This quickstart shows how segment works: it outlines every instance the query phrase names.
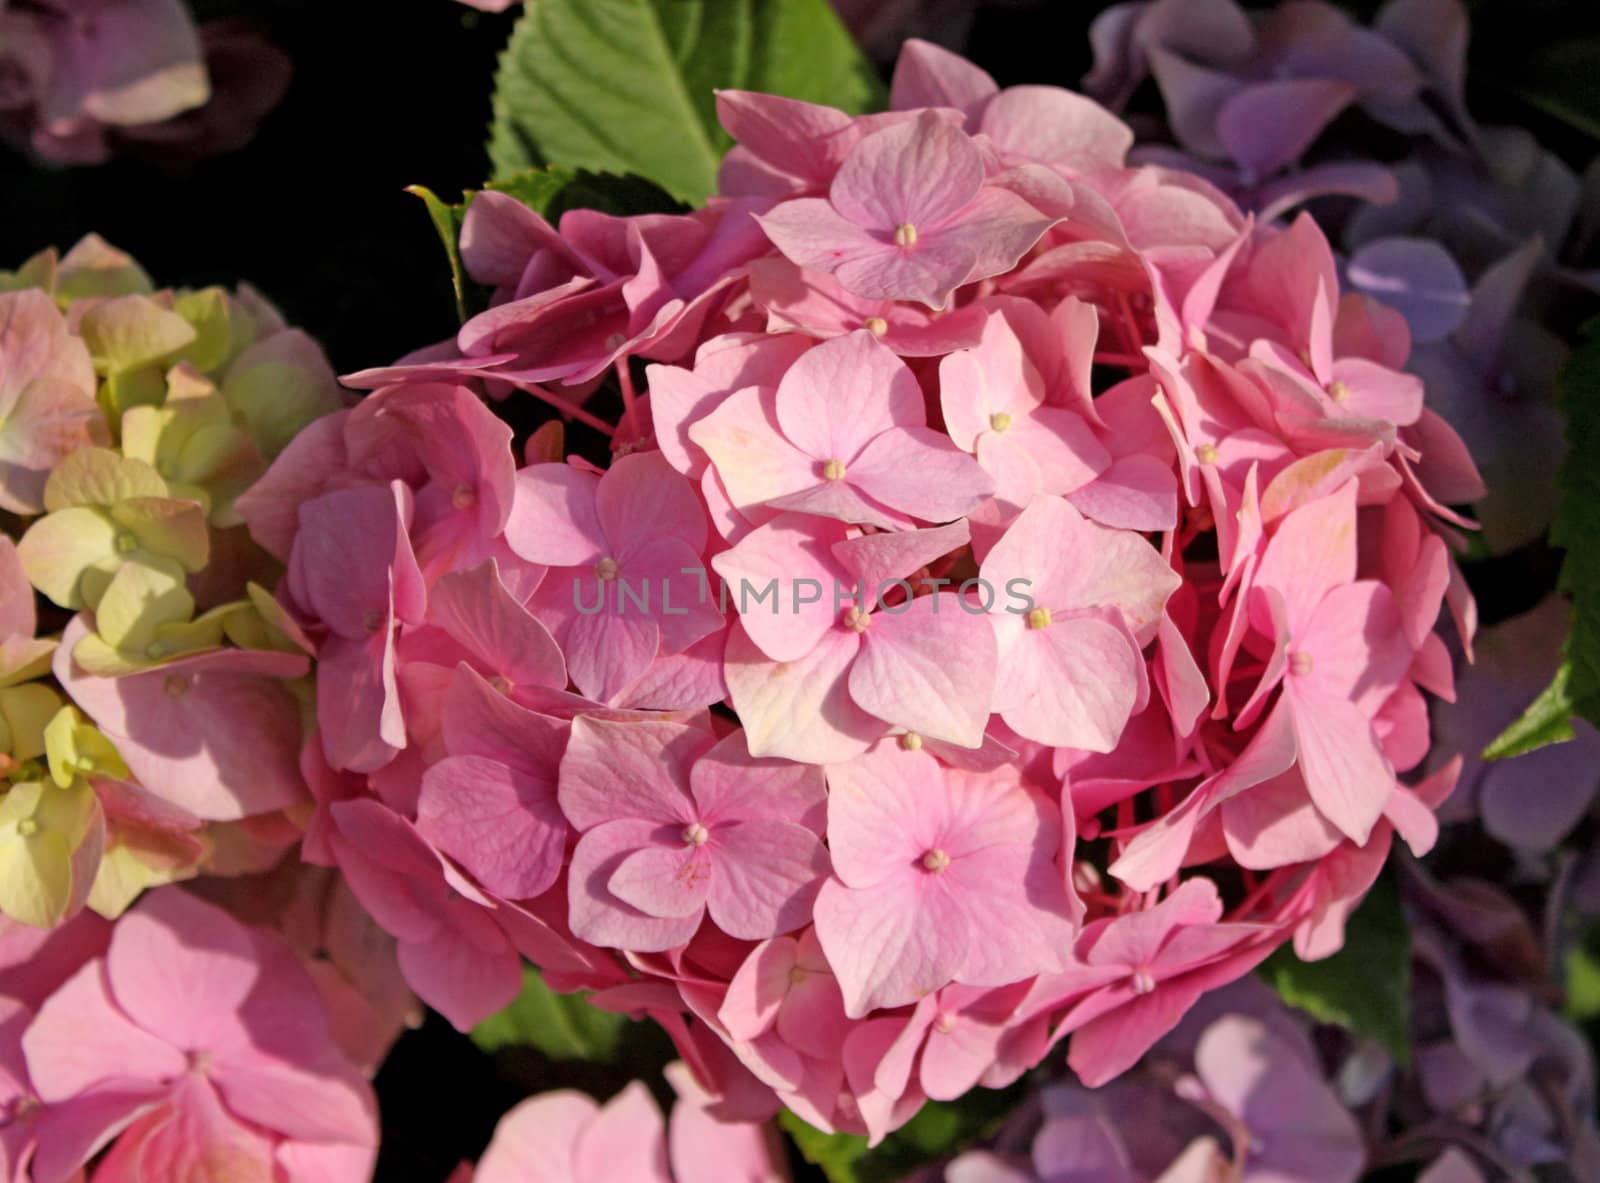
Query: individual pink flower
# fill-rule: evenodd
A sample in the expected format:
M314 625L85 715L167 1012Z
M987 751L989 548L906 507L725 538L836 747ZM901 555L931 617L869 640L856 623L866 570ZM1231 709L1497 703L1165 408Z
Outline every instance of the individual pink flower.
M967 543L968 533L963 521L932 529L853 536L839 522L785 513L712 561L741 615L725 650L725 672L730 696L754 753L824 764L856 756L893 726L966 748L980 747L990 714L995 674L995 640L983 614L953 591L922 594L931 583L908 578Z
M1063 997L1076 1000L1066 1010L1052 1038L1073 1037L1068 1062L1085 1085L1096 1088L1132 1066L1153 1044L1175 1026L1205 992L1240 977L1266 957L1274 947L1269 926L1221 922L1223 904L1212 881L1199 877L1188 881L1154 907L1090 922L1079 937L1073 951L1074 963L1057 977L1042 977L1035 989L1047 1010ZM1024 1018L1040 1008L1037 1003L1023 1008Z
M834 274L846 290L871 298L919 301L932 308L945 308L956 287L1008 271L1054 222L1012 192L985 184L983 155L970 138L931 110L911 122L898 123L863 138L844 159L825 198L801 198L781 204L756 220L781 252L802 267Z
M1111 457L1082 416L1066 407L1046 405L1047 391L1043 377L1024 353L1023 345L1002 314L990 313L977 348L948 353L940 363L940 398L946 430L955 444L973 455L995 481L997 498L1020 509L1031 501L1036 493L1068 494L1093 482L1111 464Z
M246 927L217 908L177 888L154 892L117 923L106 955L85 964L43 1004L22 1037L22 1047L38 1097L52 1110L59 1135L40 1145L32 1166L37 1183L62 1183L102 1145L115 1140L96 1173L102 1177L147 1182L185 1177L197 1163L228 1163L236 1173L298 1181L363 1180L372 1168L378 1138L373 1096L362 1076L329 1041L322 997L281 937Z
M1155 634L1165 602L1182 581L1142 536L1089 523L1072 505L1058 497L1039 496L1022 513L984 559L979 575L993 595L988 611L998 642L998 663L1007 673L996 681L994 710L1019 734L1042 743L1108 753L1114 747L1129 717L1144 706L1149 685L1141 648Z
M707 596L703 557L707 536L705 513L691 486L658 452L621 457L604 475L562 463L536 465L519 471L517 499L505 531L509 545L520 557L549 567L531 608L545 621L566 655L568 672L579 690L595 700L608 701L628 690L660 652L679 653L720 627L722 617L714 601Z
M910 1003L953 982L976 986L1008 985L1059 965L1073 934L1070 902L1054 863L1060 831L1054 808L1007 771L981 775L942 766L930 755L889 742L853 761L829 768L828 833L834 871L816 900L817 935L836 973L850 1017Z
M1325 819L1357 843L1364 842L1389 800L1395 776L1373 733L1373 718L1408 669L1412 658L1389 587L1373 581L1356 581L1356 483L1348 482L1337 492L1288 513L1268 544L1253 583L1251 609L1256 626L1273 637L1276 646L1252 702L1240 714L1252 718L1264 695L1281 682L1284 692L1273 712L1284 718L1263 723L1263 729L1285 724L1292 731L1297 767L1312 801Z
M45 291L28 289L0 294L0 424L0 508L22 515L42 512L44 483L54 465L75 448L108 443L104 418L95 397L96 379L88 351L82 340L69 332L65 318Z
M907 527L914 520L942 522L961 517L978 506L993 490L992 480L944 436L928 427L921 387L908 367L865 330L821 343L799 357L775 387L748 387L737 392L689 429L689 439L705 450L734 507L744 510L760 506L798 511L891 529Z
M721 931L745 940L762 940L803 926L828 865L820 839L824 798L821 771L807 766L750 758L740 731L715 744L704 729L674 722L612 721L580 716L561 763L559 797L562 810L581 835L570 866L572 931L595 944L650 953L688 943L707 913Z

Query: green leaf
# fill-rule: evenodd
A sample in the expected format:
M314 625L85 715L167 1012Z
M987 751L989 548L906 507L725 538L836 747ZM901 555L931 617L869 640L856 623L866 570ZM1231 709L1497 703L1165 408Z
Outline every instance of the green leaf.
M1567 450L1557 480L1562 499L1551 529L1551 541L1566 550L1558 587L1571 598L1572 626L1564 648L1564 661L1550 685L1511 727L1489 745L1484 754L1489 760L1510 757L1574 737L1569 719L1578 716L1600 725L1600 317L1585 325L1582 343L1574 350L1559 378L1559 393L1567 421L1566 436Z
M644 176L680 200L696 205L714 191L718 166L731 142L716 120L714 91L718 88L751 89L819 102L857 112L882 105L883 86L825 0L539 0L528 5L499 64L489 151L497 178L542 165Z
M1402 1067L1410 1065L1409 1024L1411 973L1410 931L1401 907L1398 890L1390 874L1380 876L1365 899L1347 921L1343 948L1328 958L1312 962L1300 961L1289 944L1279 948L1259 969L1284 1000L1322 1022L1331 1023L1379 1041Z
M886 1183L903 1178L915 1169L952 1156L996 1132L1001 1123L1013 1111L1026 1086L1020 1082L1001 1090L973 1089L957 1102L927 1102L907 1123L874 1148L868 1148L867 1139L858 1135L822 1133L786 1109L779 1114L779 1126L792 1137L806 1161L819 1168L830 1183Z
M479 1023L471 1032L471 1039L482 1051L491 1052L510 1047L531 1047L553 1060L608 1061L615 1055L629 1021L625 1016L596 1008L579 995L560 995L545 985L537 969L525 965L523 990L509 1006Z
M1513 75L1506 80L1510 89L1526 102L1592 137L1600 137L1600 92L1595 85L1595 78L1600 72L1600 36L1557 41L1542 45L1516 57Z
M1564 660L1550 685L1526 709L1523 714L1485 748L1482 754L1484 759L1493 760L1511 758L1550 744L1571 740L1575 736L1569 720L1577 710L1568 690L1572 669L1570 662Z
M466 202L456 205L446 203L425 186L411 185L405 191L420 198L424 203L430 218L446 252L450 268L458 315L463 322L469 317L467 292L469 282L464 272L458 246L461 221L466 207Z
M1565 959L1565 994L1563 1014L1569 1021L1581 1024L1600 1017L1600 953L1596 949L1591 935L1591 941L1576 945L1567 952Z

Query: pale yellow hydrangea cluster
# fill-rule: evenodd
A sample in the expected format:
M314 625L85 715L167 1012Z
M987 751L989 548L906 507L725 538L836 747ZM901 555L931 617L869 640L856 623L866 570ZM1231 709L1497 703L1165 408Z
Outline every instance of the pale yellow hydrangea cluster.
M115 745L75 707L51 673L60 636L39 636L34 591L89 626L71 649L71 661L90 676L116 678L221 647L293 649L280 625L292 630L261 584L275 583L274 561L251 542L234 503L302 426L342 405L338 384L321 348L250 288L159 289L132 258L92 234L62 257L51 248L0 280L0 646L0 912L34 926L51 926L85 906L114 918L147 887L191 876L216 853L218 838L237 854L240 843L145 791L135 782Z

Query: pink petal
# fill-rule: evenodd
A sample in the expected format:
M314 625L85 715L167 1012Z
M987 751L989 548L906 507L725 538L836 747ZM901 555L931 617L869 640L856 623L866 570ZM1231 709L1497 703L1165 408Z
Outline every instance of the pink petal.
M508 1112L497 1125L491 1143L479 1161L474 1177L475 1183L526 1183L531 1179L548 1180L552 1183L581 1183L573 1172L575 1149L582 1132L592 1123L600 1108L592 1098L572 1090L554 1090L531 1097Z
M1061 88L1044 86L1012 86L997 94L984 108L980 129L1003 151L1077 174L1121 168L1134 137L1128 125L1094 101Z
M924 911L918 882L909 876L921 873L914 871L885 879L868 890L855 890L831 878L823 887L814 906L817 933L843 993L847 1015L858 1019L876 1008L904 1005L948 983L961 966L969 936L962 925L941 925L942 916Z
M815 345L792 365L777 388L774 410L785 437L809 457L852 462L873 438L896 427L922 427L926 421L922 390L908 367L865 329Z
M1068 500L1086 517L1104 526L1144 533L1174 529L1178 521L1178 487L1171 465L1148 455L1135 454L1115 459L1095 480L1067 492Z
M1395 782L1393 770L1378 748L1369 721L1354 703L1317 692L1291 677L1286 692L1299 751L1298 764L1312 799L1324 817L1357 844L1365 843L1389 799Z
M733 505L739 509L755 506L816 486L821 482L821 463L789 442L779 427L776 410L776 390L752 387L734 392L719 408L690 428L689 438L707 453Z
M574 1176L576 1183L608 1183L612 1180L628 1180L640 1183L672 1183L667 1168L666 1139L662 1117L643 1082L634 1081L604 1106L598 1115L580 1134L574 1149Z
M952 107L975 115L983 103L998 93L998 86L988 74L961 56L931 42L910 37L903 43L893 74L890 102L891 109L899 111L927 107Z
M606 881L607 889L621 902L649 916L660 918L698 917L704 908L711 884L718 871L716 857L703 848L681 840L672 830L653 831L652 843L624 856Z
M716 746L699 758L691 772L691 789L701 818L706 824L763 820L781 821L805 827L820 836L825 830L826 791L821 769L779 760L756 760L749 755L745 735L736 731L718 742Z
M519 557L551 566L569 566L594 563L606 554L607 545L596 507L599 480L595 475L564 464L540 464L521 470L517 475L514 505L505 529L507 541Z
M828 872L828 858L816 834L791 822L755 820L714 827L713 834L715 872L711 880L707 903L713 921L728 935L744 940L763 940L804 926L809 920L816 894Z
M574 849L568 873L570 926L574 935L593 944L640 952L659 952L686 944L699 925L702 911L698 906L686 915L663 917L652 916L619 899L608 886L625 861L644 848L654 845L661 830L657 824L641 821L623 820L608 822L586 833ZM703 900L703 883L698 893Z
M86 964L42 1004L22 1037L21 1045L34 1091L47 1103L65 1102L102 1084L113 1084L120 1091L129 1092L166 1083L185 1072L188 1063L182 1053L163 1040L134 1024L116 1005L108 990L104 963L98 960Z
M847 472L849 481L876 501L917 518L934 522L950 521L970 513L994 492L994 482L975 461L948 441L942 434L925 427L904 427L884 432L868 444Z
M658 451L619 457L600 480L595 497L595 512L611 552L623 552L642 541L667 537L681 540L697 553L704 549L707 533L705 513L688 480L674 470Z
M511 899L526 899L539 895L554 882L562 866L567 827L556 801L554 779L529 777L494 761L476 756L453 756L434 765L424 774L417 809L417 827L423 836L462 865L488 890Z
M893 725L970 748L980 746L989 717L996 660L994 632L985 616L973 613L957 595L942 593L914 598L893 609L884 608L872 614L860 654L849 673L849 693L858 706Z
M1094 616L1060 620L1042 629L1027 629L1001 650L1000 664L1005 673L996 682L994 708L1017 733L1041 743L1107 753L1114 748L1137 702L1140 658L1121 629Z
M297 654L226 650L178 660L151 671L113 679L87 675L71 661L70 652L89 628L80 618L69 625L58 648L53 672L75 701L116 744L121 755L146 789L196 816L210 820L231 820L291 806L305 799L306 791L296 757L301 729L300 707L284 683L305 673L308 663Z
M884 725L856 706L847 689L847 671L862 647L859 634L844 628L831 629L805 657L781 664L766 659L740 623L729 635L724 671L732 703L745 729L751 754L818 763L846 760L860 753L885 730Z
M567 818L578 830L587 830L618 818L643 818L655 824L682 826L696 819L688 780L689 765L712 745L712 737L702 729L668 721L612 721L584 715L573 722L570 741L560 767L559 802Z
M951 125L934 111L921 112L915 121L898 123L865 137L847 156L831 184L829 196L836 211L857 225L892 232L902 223L931 228L958 214L975 198L985 178L981 156L969 137Z

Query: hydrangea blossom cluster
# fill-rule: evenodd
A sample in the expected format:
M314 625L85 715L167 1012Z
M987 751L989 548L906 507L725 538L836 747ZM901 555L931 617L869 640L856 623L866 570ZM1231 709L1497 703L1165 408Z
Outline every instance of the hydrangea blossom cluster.
M101 164L119 147L141 147L204 154L238 148L250 139L258 121L278 103L288 86L289 59L257 35L228 21L197 25L183 0L39 0L0 9L0 135L51 164Z
M300 764L311 662L292 622L268 592L281 570L250 538L236 503L292 437L343 402L323 352L251 289L159 290L133 259L92 235L61 257L47 250L0 279L0 605L0 777L0 998L8 1034L0 1058L0 1174L7 1180L66 1183L94 1162L96 1179L160 1181L226 1172L241 1178L357 1181L370 1175L378 1132L368 1075L417 1009L396 967L396 942L375 925L340 878L284 855L298 842L310 795ZM212 903L173 884L202 875Z
M255 543L284 564L272 625L315 662L315 732L299 764L315 799L303 856L335 868L395 943L400 972L420 997L464 1029L512 999L527 957L554 986L663 1023L719 1118L764 1116L781 1102L817 1127L883 1136L931 1099L1012 1081L1063 1042L1083 1084L1098 1086L1130 1067L1206 993L1244 974L1287 940L1308 959L1328 955L1396 840L1425 852L1459 765L1419 773L1430 746L1426 696L1453 693L1444 626L1471 643L1475 612L1452 558L1482 485L1464 447L1404 369L1412 336L1401 313L1341 286L1330 245L1310 219L1269 226L1192 173L1126 162L1132 131L1093 101L1054 87L1008 88L947 52L913 41L898 62L890 112L860 117L775 96L723 91L717 110L734 139L715 199L694 214L621 217L574 209L552 224L505 192L477 194L461 230L463 264L492 299L451 341L347 380L372 394L307 426L235 504ZM605 466L570 455L558 421L513 448L513 433L481 397L520 390L611 442Z
M310 666L272 622L282 614L256 580L275 582L271 560L249 540L234 501L301 426L339 403L338 387L319 347L250 290L157 291L135 261L92 235L59 259L49 250L5 278L0 298L1 500L12 536L0 541L0 582L5 590L4 688L0 693L7 791L0 804L0 911L31 925L56 924L87 904L114 918L146 887L195 875L202 866L243 869L269 865L298 835L285 812L307 797L297 760L302 714L292 685ZM40 621L34 590L51 610Z

